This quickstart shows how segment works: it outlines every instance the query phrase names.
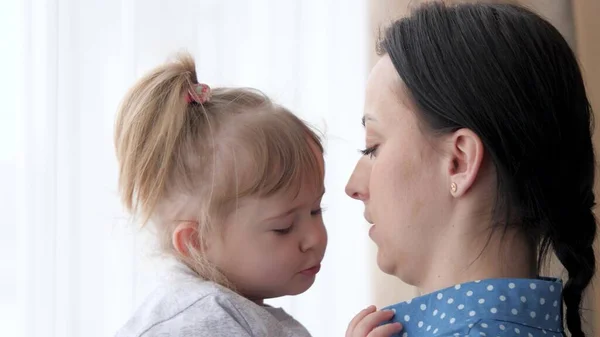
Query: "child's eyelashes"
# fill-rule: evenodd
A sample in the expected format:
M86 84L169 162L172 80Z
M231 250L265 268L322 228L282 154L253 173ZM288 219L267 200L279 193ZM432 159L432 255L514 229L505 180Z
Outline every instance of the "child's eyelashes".
M367 147L367 148L363 150L358 150L360 151L362 155L367 156L367 155L371 157L372 159L375 155L376 157L376 152L378 148L379 145L373 145L375 146Z
M293 230L294 226L294 224L293 224L286 227L277 229L273 229L272 231L279 235L284 235L288 234ZM310 211L311 217L314 217L322 215L322 213L326 210L322 207L318 207L318 208L313 209Z
M290 225L289 227L278 229L273 230L276 234L281 235L285 235L290 233L293 227L293 225Z
M311 210L311 214L312 216L321 215L325 210L325 208L321 207L319 207L319 208Z

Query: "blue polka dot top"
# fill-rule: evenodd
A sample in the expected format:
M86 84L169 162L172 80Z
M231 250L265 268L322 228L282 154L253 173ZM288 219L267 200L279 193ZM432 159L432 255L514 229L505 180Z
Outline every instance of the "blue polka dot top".
M403 329L396 337L501 337L563 337L561 292L563 283L558 279L542 278L538 279L494 279L471 282L455 286L385 308L395 310L393 321L402 323Z

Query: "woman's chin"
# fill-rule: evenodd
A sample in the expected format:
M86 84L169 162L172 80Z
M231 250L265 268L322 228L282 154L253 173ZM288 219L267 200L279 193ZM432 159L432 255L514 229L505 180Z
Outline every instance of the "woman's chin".
M381 271L387 274L395 276L396 274L397 269L394 263L389 259L385 255L380 248L378 248L377 253L377 257L376 261L378 266Z
M389 275L393 276L397 278L401 281L407 284L411 285L415 285L414 279L415 278L411 276L405 263L401 263L397 261L386 258L385 254L382 253L380 249L378 249L377 258L377 264L380 270L385 273Z

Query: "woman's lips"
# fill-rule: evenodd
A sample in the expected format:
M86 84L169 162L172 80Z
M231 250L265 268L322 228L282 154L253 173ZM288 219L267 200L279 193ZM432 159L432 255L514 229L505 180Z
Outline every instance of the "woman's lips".
M369 235L371 238L374 230L375 226L374 224L370 227L369 231Z

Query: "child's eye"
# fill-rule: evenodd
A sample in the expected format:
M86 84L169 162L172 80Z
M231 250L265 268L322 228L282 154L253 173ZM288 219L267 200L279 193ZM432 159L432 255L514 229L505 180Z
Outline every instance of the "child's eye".
M325 210L321 207L319 207L319 208L311 210L311 214L312 216L321 215L324 211Z
M279 235L283 235L288 234L290 233L293 227L294 226L290 226L285 228L279 229L274 229L276 230L272 230Z
M379 145L374 145L376 146L369 147L363 150L360 150L361 153L365 156L369 155L371 159L372 158L375 156L376 156L376 152L378 148Z

